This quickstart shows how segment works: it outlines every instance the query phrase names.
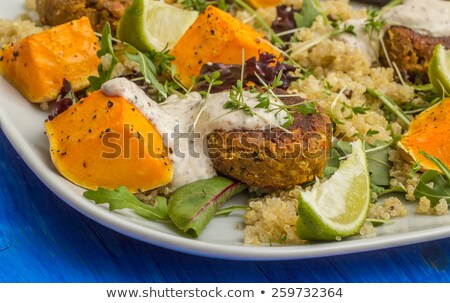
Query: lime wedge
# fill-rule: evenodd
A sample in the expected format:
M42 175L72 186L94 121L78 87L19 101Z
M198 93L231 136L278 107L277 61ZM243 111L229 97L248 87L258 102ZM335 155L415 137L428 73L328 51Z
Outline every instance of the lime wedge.
M339 168L332 177L322 183L316 182L312 190L301 193L298 209L299 213L299 218L297 222L297 234L301 239L310 240L338 240L343 237L357 233L364 222L369 207L370 199L370 190L369 175L364 147L361 141L357 141L352 144L352 152L346 160L342 162Z
M446 50L442 44L439 44L434 47L433 56L429 64L428 73L430 81L435 89L441 94L450 95L450 50Z
M198 11L187 11L161 1L147 0L134 0L124 14L118 25L117 34L118 39L132 45L142 51L147 51L152 50L161 51L167 48L170 49L179 39L198 17Z

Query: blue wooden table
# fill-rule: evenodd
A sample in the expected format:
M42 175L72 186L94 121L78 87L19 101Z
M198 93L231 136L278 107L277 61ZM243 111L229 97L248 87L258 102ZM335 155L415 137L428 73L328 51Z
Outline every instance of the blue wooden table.
M233 261L204 258L171 251L135 240L110 230L83 216L68 206L45 187L20 158L0 130L0 282L450 282L450 239L436 241L386 250L323 258L289 261L265 262L255 262Z

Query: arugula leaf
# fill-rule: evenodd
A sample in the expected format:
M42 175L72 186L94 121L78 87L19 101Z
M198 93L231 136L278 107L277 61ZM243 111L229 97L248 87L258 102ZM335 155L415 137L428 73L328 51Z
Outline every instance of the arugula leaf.
M393 193L405 193L406 191L404 187L400 186L396 186L388 188L383 187L375 185L376 184L370 183L371 191L377 195L373 201L374 202L376 201L378 197L388 194Z
M340 165L340 158L348 155L351 154L352 149L351 145L348 142L340 140L335 142L334 142L331 150L330 157L328 161L327 165L324 170L324 176L327 178L331 177L332 173L333 175L339 167Z
M435 157L430 155L424 151L420 151L421 154L427 159L436 165L441 171L445 176L447 179L448 184L450 187L450 169L439 159Z
M392 112L401 120L406 124L409 125L411 122L404 112L402 110L392 99L387 96L376 91L370 88L366 88L366 93L373 97L377 98L382 101L387 108Z
M368 168L370 175L371 184L385 187L390 185L390 179L389 170L391 169L392 165L388 159L388 153L390 149L389 145L385 143L380 141L376 141L376 143L372 145L366 143L366 156L368 163Z
M434 170L429 170L424 173L421 177L419 183L416 188L414 192L414 196L418 199L424 196L430 200L433 207L439 203L439 200L443 198L446 199L447 203L450 203L450 169L439 159L423 151L419 152L430 161L432 162L442 171L443 175L441 175L438 171ZM432 187L428 186L430 182L434 183Z
M414 196L418 199L424 196L430 200L433 207L439 203L439 200L443 198L446 199L447 203L450 203L450 187L447 180L435 170L429 170L424 173L421 177L419 182L414 192ZM433 188L426 185L433 181Z
M165 87L158 81L156 77L157 73L157 70L154 64L150 59L150 58L138 50L134 46L129 45L125 54L128 59L139 64L141 72L143 75L144 79L147 84L151 85L157 89L161 96L165 99L167 98L168 94Z
M317 16L321 14L318 8L317 1L313 0L304 0L303 3L302 7L300 12L294 14L294 18L297 28L307 27L311 27Z
M105 189L100 187L96 191L92 190L85 191L83 194L85 198L92 200L97 204L102 204L109 203L109 207L110 211L124 209L130 209L134 211L139 215L150 220L167 220L169 219L167 211L167 199L163 197L156 197L156 205L153 207L143 203L137 199L134 195L130 193L126 187L122 186L114 190Z
M388 159L389 145L378 140L376 143L372 145L366 143L365 150L366 148L366 156L368 163L368 168L370 175L370 182L371 190L379 196L392 192L401 192L405 190L401 187L385 188L390 186L390 178L389 171L392 166ZM340 160L350 154L352 150L351 145L347 142L342 140L334 142L327 165L324 170L324 176L328 178L337 171L340 165Z
M112 57L110 66L106 71L102 63L99 64L98 69L99 77L93 76L89 76L88 81L90 82L91 88L89 88L93 91L99 90L103 84L107 81L111 79L115 67L119 61L114 52L114 49L112 43L112 39L111 28L109 22L107 22L104 27L102 32L101 45L101 49L97 52L97 56L100 58L108 54Z

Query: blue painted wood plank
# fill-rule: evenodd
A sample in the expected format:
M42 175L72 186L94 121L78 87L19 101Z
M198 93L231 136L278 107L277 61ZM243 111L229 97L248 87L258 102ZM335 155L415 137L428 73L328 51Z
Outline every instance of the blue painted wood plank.
M449 256L450 252L450 238L437 241L391 249L340 256L303 260L268 262L255 262L233 261L204 258L171 251L132 239L108 229L80 214L68 206L45 187L18 156L1 131L0 134L0 282L450 282Z

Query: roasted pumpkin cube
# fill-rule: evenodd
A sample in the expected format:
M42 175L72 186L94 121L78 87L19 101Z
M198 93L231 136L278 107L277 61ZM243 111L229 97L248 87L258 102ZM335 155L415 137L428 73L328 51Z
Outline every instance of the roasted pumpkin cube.
M416 162L420 162L423 170L433 169L439 171L435 164L428 160L419 152L423 151L439 159L445 164L450 167L450 141L448 140L450 132L450 98L447 98L416 116L414 120L410 124L408 132L401 139L398 144L400 153L407 161Z
M88 77L97 74L97 68L100 62L97 56L98 46L98 39L95 35L87 18L82 18L27 37L14 44L3 47L0 53L0 73L11 83L31 102L40 103L56 99L65 79L70 81L75 92L87 88L89 84Z
M100 187L114 189L120 186L125 186L132 192L140 192L166 185L172 180L173 170L161 136L152 124L143 116L139 110L122 97L108 97L101 90L92 94L71 107L51 121L45 123L46 132L50 142L50 152L53 163L62 175L75 184L88 189L96 189Z
M252 7L257 8L272 7L283 4L281 0L246 0L247 4L248 2Z
M229 14L213 6L209 6L197 19L185 33L170 52L175 58L172 62L176 67L177 73L176 77L187 87L191 86L193 78L199 76L202 66L209 62L229 64L241 64L242 60L242 50L244 49L245 60L254 57L259 58L259 54L265 52L272 53L279 59L280 53L271 46L263 41L263 35Z

